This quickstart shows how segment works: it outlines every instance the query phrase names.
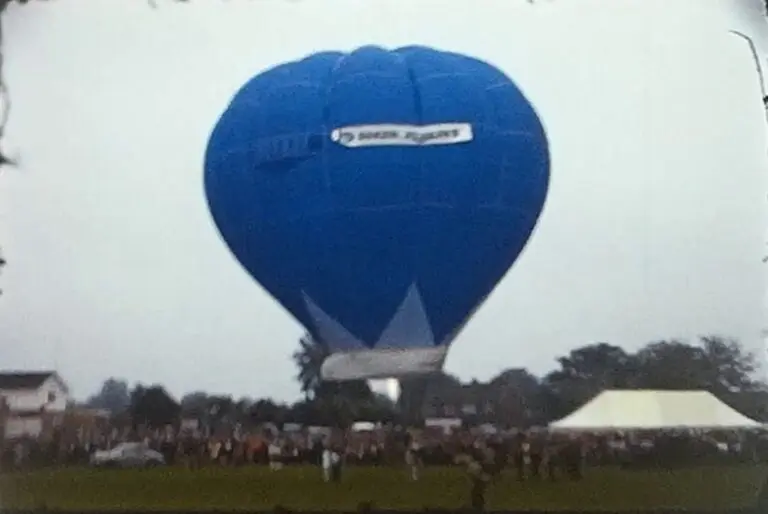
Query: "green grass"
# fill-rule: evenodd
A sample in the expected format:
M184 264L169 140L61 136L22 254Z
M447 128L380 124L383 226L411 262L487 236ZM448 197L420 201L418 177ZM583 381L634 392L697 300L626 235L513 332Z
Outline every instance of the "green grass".
M146 470L95 470L78 468L0 475L0 506L7 509L22 509L44 507L51 509L88 510L263 510L279 505L296 510L325 510L354 509L362 502L370 502L377 508L412 510L425 508L459 508L468 504L468 482L462 468L428 468L419 482L410 482L404 469L378 468L347 468L342 484L326 484L321 481L319 468L313 467L290 467L277 472L256 466L240 468L210 468L194 471L173 468ZM753 506L768 474L768 468L744 467L700 468L670 471L623 471L615 469L590 469L582 482L518 482L512 473L504 474L488 489L488 509L549 510L587 509L616 511L674 508L717 510Z

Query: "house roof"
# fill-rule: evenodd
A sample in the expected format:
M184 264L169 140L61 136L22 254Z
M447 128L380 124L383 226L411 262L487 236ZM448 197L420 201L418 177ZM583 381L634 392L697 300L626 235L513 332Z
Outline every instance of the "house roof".
M0 372L0 390L22 390L37 389L42 386L45 381L54 376L64 386L63 382L59 379L57 374L53 371L23 372L9 371L11 372Z

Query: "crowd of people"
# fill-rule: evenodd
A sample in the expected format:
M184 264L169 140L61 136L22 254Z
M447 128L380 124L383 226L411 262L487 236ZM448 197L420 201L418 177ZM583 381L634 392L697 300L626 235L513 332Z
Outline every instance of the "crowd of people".
M22 438L5 442L0 460L3 469L29 467L88 464L91 453L128 441L143 441L149 447L161 453L168 464L195 467L210 465L236 466L250 464L272 465L321 464L325 451L332 451L347 465L401 465L407 461L426 466L455 465L463 456L493 452L495 465L513 466L521 476L537 476L540 472L554 476L567 468L574 477L584 465L669 466L733 461L768 462L768 435L757 431L694 431L586 433L557 433L543 429L492 431L468 428L450 429L416 429L393 426L375 427L369 430L341 430L322 427L307 427L281 431L272 425L248 431L238 428L210 433L198 430L163 429L159 430L113 429L87 434L56 431L46 438Z
M326 482L341 481L345 466L405 466L412 480L419 480L424 466L464 465L470 480L472 505L479 509L483 508L486 487L505 470L511 470L518 480L581 480L585 467L606 465L627 467L658 466L664 467L739 462L768 462L768 435L762 432L728 431L686 431L611 433L557 433L542 429L493 431L464 428L451 430L411 429L400 427L376 427L370 430L336 430L319 426L280 431L272 426L249 431L239 429L216 433L168 428L161 430L113 429L99 433L71 435L58 430L46 438L22 438L4 442L0 459L0 470L17 470L50 466L87 465L93 452L112 448L123 442L140 442L163 455L167 465L184 467L266 465L276 472L287 465L318 465Z
M518 480L581 480L586 466L685 466L699 463L768 462L768 436L762 432L729 431L709 432L696 431L585 433L560 433L543 430L479 431L475 429L438 430L377 427L371 430L337 430L319 427L280 431L270 427L247 432L240 430L209 434L168 428L164 430L112 430L100 433L70 435L57 431L47 438L22 438L4 442L0 470L20 470L50 466L87 465L93 452L113 448L122 442L139 442L163 455L167 465L184 467L266 465L276 472L290 465L315 465L322 469L322 478L329 482L342 481L345 466L400 466L407 469L411 480L419 480L424 466L463 465L469 478L471 504L476 510L484 509L486 488L505 470L511 471Z

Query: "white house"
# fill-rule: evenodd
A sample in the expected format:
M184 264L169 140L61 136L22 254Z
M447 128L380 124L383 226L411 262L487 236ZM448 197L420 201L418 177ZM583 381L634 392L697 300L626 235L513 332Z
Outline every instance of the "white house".
M12 371L10 372L0 372L0 418L5 438L16 438L24 435L37 436L43 432L46 426L54 426L60 423L70 399L69 391L66 384L56 372L52 371L28 372Z

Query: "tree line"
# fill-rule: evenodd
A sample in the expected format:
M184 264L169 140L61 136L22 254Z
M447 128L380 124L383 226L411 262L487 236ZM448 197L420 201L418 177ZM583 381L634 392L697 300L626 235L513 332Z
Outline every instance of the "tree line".
M159 427L178 422L179 418L196 419L207 425L226 424L294 423L345 427L356 421L391 422L418 424L428 417L459 417L470 423L490 423L521 427L545 424L566 415L605 389L641 389L706 390L753 419L768 422L768 386L756 376L758 369L757 357L743 348L736 340L718 336L705 336L692 343L678 340L665 340L649 343L634 353L605 342L589 344L575 349L556 359L556 368L541 377L524 369L516 368L506 370L486 382L474 380L466 383L447 373L401 380L401 395L396 403L373 392L365 380L331 383L320 381L320 366L326 353L322 345L307 337L302 338L293 358L297 368L297 379L303 393L302 399L292 404L276 401L268 397L234 397L195 391L176 400L159 384L129 386L125 379L108 378L99 391L87 400L86 406L108 410L115 416L133 424Z

